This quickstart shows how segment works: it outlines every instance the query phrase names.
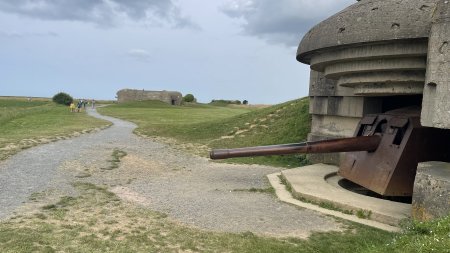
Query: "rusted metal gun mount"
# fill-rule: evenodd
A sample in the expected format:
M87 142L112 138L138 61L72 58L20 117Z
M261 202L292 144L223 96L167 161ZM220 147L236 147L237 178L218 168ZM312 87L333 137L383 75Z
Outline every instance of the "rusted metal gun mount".
M359 123L355 132L355 136L364 136L379 133L383 135L379 146L376 152L350 152L346 154L340 166L338 174L343 177L377 193L386 196L411 196L413 188L417 166L419 162L430 161L450 161L450 131L439 129L420 126L420 108L412 107L392 111L377 115L369 115L364 117Z
M385 196L411 196L415 177L416 169L419 162L428 161L443 161L450 162L450 131L420 126L420 108L411 107L392 111L377 115L368 115L362 118L355 131L354 137L321 141L245 148L212 150L210 154L211 159L222 159L238 157L311 153L347 152L341 163L338 174L343 177L372 191Z

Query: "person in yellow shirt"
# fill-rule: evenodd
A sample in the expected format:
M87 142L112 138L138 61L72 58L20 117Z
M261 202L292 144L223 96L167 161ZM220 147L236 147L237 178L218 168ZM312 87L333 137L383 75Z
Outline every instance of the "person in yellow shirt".
M75 112L75 105L72 101L69 107L70 108L70 112Z

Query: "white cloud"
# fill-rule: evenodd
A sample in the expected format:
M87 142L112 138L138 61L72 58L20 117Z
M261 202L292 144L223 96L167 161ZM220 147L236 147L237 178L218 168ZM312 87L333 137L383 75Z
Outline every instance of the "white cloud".
M128 52L128 56L136 60L141 61L148 61L151 57L151 53L144 49L130 49Z
M355 0L279 0L275 1L271 0L226 0L220 9L224 13L230 17L241 19L243 31L246 34L264 39L270 43L280 43L290 47L297 46L300 40L307 31L314 25L329 16L356 2Z
M8 0L0 0L0 11L45 20L55 20L78 21L94 23L101 26L116 26L121 18L127 18L134 21L139 21L148 22L154 24L168 24L176 28L185 27L198 29L198 26L192 22L189 18L182 15L177 5L171 0L73 0L16 0L12 1Z
M8 31L0 31L0 37L15 38L35 37L56 37L60 36L56 33L54 32L26 32Z

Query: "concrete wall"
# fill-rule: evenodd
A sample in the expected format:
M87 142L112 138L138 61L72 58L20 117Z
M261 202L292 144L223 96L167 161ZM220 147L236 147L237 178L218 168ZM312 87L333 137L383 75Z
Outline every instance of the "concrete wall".
M434 13L430 37L428 47L428 63L427 67L422 110L421 119L421 123L425 126L450 129L450 2L447 0L440 0Z
M414 185L412 208L412 215L414 219L423 221L446 216L450 213L450 164L441 162L425 162L419 164Z
M152 91L138 90L128 89L124 89L117 92L118 103L121 103L129 101L136 101L153 100L157 100L162 101L169 104L176 105L181 105L182 99L182 95L180 92L168 91Z
M310 81L310 113L312 117L311 133L307 136L309 141L315 141L353 136L359 121L364 115L381 112L382 103L381 98L361 97L355 96L352 88L345 87L338 85L337 81L325 77L324 73L319 71L311 70ZM337 153L331 153L327 154L314 154L308 155L308 159L314 163L339 164L341 154Z

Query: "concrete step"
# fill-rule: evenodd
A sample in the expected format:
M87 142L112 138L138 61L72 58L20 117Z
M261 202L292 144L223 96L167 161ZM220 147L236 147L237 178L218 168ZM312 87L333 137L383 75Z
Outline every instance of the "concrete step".
M313 203L327 203L333 206L346 211L352 211L353 213L362 212L370 215L366 218L393 226L397 226L404 219L410 217L411 209L411 204L396 202L363 195L355 193L341 187L337 182L342 178L337 175L338 167L332 165L317 164L309 166L281 171L281 176L291 187L293 196L298 199L304 199Z

